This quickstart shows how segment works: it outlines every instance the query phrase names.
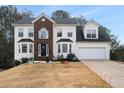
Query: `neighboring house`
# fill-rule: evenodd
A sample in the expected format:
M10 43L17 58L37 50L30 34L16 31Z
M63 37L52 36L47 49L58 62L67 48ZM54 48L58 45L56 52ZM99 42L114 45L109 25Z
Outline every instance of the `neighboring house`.
M46 15L43 12L42 14L35 18L36 19L32 18L25 17L18 21L14 23L15 43L15 51L14 56L16 60L20 60L21 58L26 57L31 58L29 57L34 57L35 61L39 61L46 60L47 57L52 58L56 58L59 56L57 55L62 55L65 57L66 57L68 53L73 53L80 59L104 59L109 60L110 56L110 39L107 35L102 33L99 29L99 24L93 20L91 20L84 24L79 22L80 20L75 19L77 18L50 18Z

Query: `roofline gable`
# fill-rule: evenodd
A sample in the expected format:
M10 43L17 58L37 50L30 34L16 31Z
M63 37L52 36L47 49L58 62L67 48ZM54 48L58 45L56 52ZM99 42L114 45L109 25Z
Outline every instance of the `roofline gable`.
M99 26L101 25L94 20L92 18L91 20L87 22L84 26L90 24L88 23L93 23L98 26Z
M37 18L32 21L32 23L36 22L38 20L42 17L44 16L45 17L52 22L55 23L55 21L54 21L44 13L41 13Z

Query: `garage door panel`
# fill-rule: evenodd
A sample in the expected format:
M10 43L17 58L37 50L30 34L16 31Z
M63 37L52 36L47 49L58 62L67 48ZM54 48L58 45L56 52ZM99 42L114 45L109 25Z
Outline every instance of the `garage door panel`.
M105 48L86 48L80 47L79 50L79 58L82 59L105 59Z

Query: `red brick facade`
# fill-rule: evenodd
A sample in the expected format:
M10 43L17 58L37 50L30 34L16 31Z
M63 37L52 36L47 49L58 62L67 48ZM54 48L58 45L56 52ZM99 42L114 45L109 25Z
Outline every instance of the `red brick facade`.
M48 57L51 58L53 57L53 24L50 20L45 17L41 17L40 19L35 22L34 23L34 57L35 61L39 61L46 60L46 57L38 56L38 44L44 43L48 44L49 49L49 53ZM39 39L38 37L38 33L39 31L42 27L47 29L48 31L48 39ZM46 19L44 20L46 21L42 21L42 18Z

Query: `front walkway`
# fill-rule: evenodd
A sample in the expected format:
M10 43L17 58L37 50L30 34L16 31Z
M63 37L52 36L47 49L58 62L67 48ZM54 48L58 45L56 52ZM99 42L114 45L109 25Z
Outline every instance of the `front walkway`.
M91 69L103 79L114 87L118 88L122 88L123 87L124 89L124 64L119 63L112 61L97 60L82 60L82 64L83 63L89 67Z

